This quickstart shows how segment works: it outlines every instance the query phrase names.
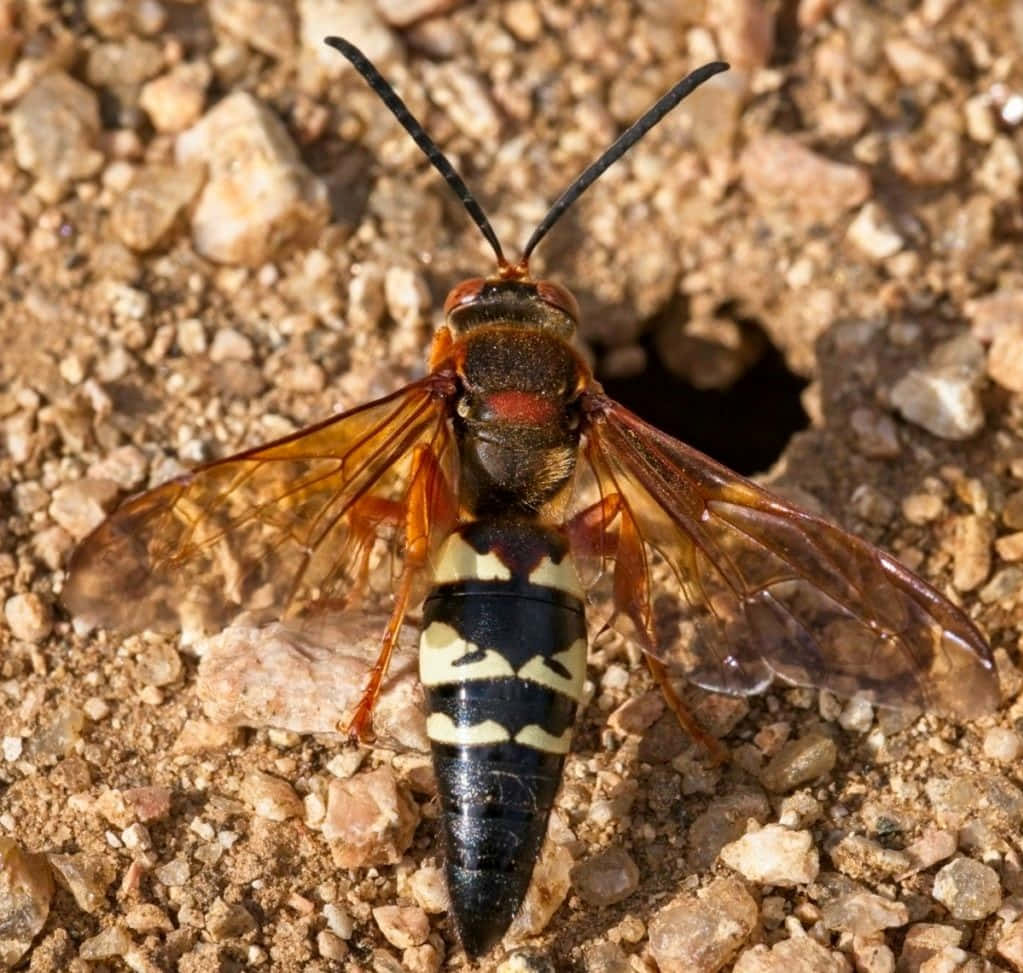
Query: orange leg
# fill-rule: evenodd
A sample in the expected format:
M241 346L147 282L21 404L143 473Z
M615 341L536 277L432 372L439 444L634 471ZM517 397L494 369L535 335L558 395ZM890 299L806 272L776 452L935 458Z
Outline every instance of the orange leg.
M386 524L394 526L402 523L405 516L405 505L396 501L371 496L360 499L353 507L350 516L351 529L359 552L356 570L351 589L353 593L352 604L357 604L365 592L368 583L370 559L380 526Z
M653 626L646 555L641 536L633 518L618 494L612 494L578 514L567 526L573 549L586 555L614 557L613 601L615 615L625 615L631 620L652 675L684 731L698 744L703 746L715 763L725 762L728 756L727 751L719 741L704 730L672 687L666 666L653 654L656 641ZM612 532L611 523L617 524Z
M582 553L587 556L613 556L617 546L617 534L611 530L611 526L621 510L620 494L610 494L574 516L565 526L573 552Z
M671 708L683 730L699 745L705 749L715 765L726 763L729 758L728 749L702 727L673 688L665 665L648 653L645 655L648 666L655 681L661 690L667 704Z
M428 563L432 525L454 518L454 503L450 489L429 447L424 445L417 448L413 460L413 470L403 516L405 527L404 563L392 612L383 636L380 653L369 675L366 687L345 730L353 740L369 740L371 717L408 607L413 585Z

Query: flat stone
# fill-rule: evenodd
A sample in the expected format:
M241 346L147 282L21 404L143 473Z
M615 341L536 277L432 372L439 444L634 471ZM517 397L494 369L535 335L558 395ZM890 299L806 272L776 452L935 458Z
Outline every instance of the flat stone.
M272 625L261 628L235 625L212 637L198 641L196 647L201 656L197 689L209 720L228 726L274 727L301 733L335 733L345 725L358 701L370 669L378 654L382 622L368 614L363 625L346 628L344 650L299 640L283 626ZM395 652L389 677L385 682L373 713L373 730L382 745L428 752L421 684L416 676L414 630L405 628Z

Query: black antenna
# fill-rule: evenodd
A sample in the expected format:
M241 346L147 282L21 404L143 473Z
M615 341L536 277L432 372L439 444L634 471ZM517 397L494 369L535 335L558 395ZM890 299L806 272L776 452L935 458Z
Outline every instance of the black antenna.
M564 213L604 172L693 91L711 77L728 69L728 63L718 61L709 63L695 70L677 83L651 107L631 126L595 161L591 164L569 185L534 231L523 251L521 262L524 267L535 247Z
M459 198L467 211L495 252L500 267L505 267L507 263L497 236L481 207L463 180L392 87L358 48L343 38L333 36L325 38L325 43L339 51L362 76L390 110Z

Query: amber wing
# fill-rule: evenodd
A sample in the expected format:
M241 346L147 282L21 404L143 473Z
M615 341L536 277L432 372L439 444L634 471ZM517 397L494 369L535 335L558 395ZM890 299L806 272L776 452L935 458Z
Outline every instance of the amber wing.
M192 627L213 631L244 613L252 620L300 616L313 605L326 606L336 613L355 605L370 583L373 566L401 554L403 517L416 447L429 448L440 469L450 466L446 378L432 375L389 396L282 439L210 464L128 500L83 541L72 557L63 597L71 612L93 623L123 629Z
M777 679L895 706L913 705L970 719L993 710L999 703L999 689L990 649L970 620L944 597L886 553L830 523L797 508L651 426L600 393L588 395L586 437L580 471L605 499L603 561L613 573L615 608L612 624L647 651L704 688L738 694L753 693Z

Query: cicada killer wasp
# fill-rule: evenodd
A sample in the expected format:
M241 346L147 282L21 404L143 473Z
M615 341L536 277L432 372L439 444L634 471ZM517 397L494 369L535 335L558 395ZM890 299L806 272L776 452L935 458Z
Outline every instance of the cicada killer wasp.
M533 233L517 263L508 263L488 219L460 177L386 81L351 43L328 38L375 90L456 193L498 257L494 274L460 283L449 294L424 379L283 439L207 465L127 501L85 540L72 557L63 600L72 612L96 624L136 628L178 623L187 610L221 626L243 607L274 617L354 610L383 548L397 565L393 607L379 654L347 730L365 734L402 621L412 606L423 604L419 673L430 707L427 727L441 799L452 917L466 953L478 957L500 941L524 896L543 840L582 693L587 659L586 594L601 577L610 591L610 625L641 649L670 704L697 736L668 678L676 673L709 690L737 694L757 693L773 681L824 688L884 705L914 705L970 719L997 706L1000 692L989 647L966 615L889 555L827 521L803 511L665 434L606 396L573 342L580 313L572 295L556 283L531 278L527 262L537 243L582 192L689 93L728 65L712 62L680 81L572 184Z

